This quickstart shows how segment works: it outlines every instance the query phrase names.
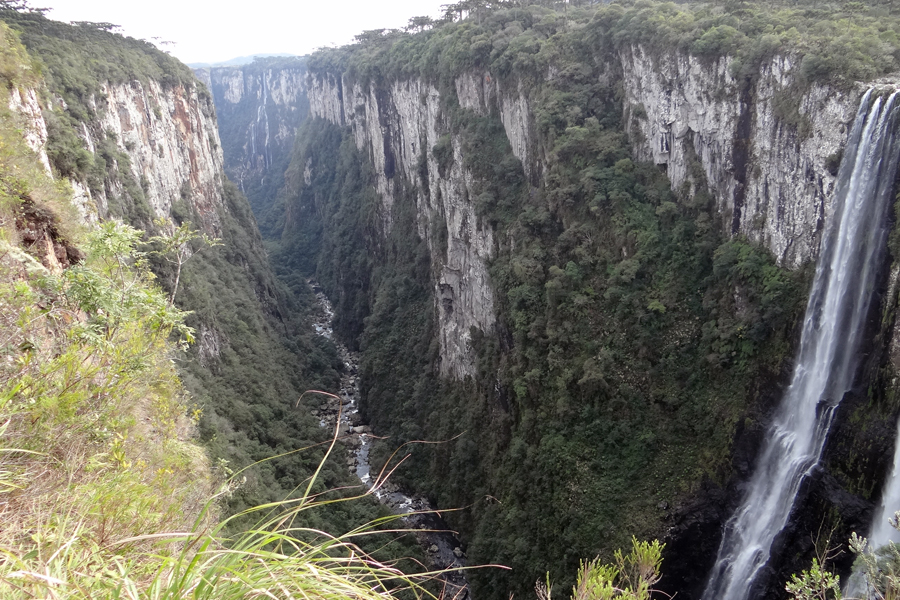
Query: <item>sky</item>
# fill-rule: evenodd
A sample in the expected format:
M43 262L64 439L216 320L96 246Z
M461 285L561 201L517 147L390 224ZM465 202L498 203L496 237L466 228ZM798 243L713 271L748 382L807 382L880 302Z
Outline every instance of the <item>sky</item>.
M122 26L122 34L157 42L175 42L159 46L186 63L221 62L235 57L267 53L307 54L317 48L350 43L355 35L365 30L403 27L412 16L424 15L436 17L441 13L440 6L453 0L389 0L381 2L370 0L292 0L224 0L30 0L30 6L52 8L47 16L53 20L107 22Z

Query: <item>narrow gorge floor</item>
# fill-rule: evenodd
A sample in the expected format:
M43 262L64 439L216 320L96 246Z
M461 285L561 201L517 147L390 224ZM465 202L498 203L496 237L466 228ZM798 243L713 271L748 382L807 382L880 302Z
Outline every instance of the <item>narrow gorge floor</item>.
M344 366L338 398L330 397L313 412L322 427L338 430L339 440L347 449L347 466L384 506L402 517L405 526L416 531L416 537L426 557L428 569L446 571L441 577L447 587L445 597L457 600L471 600L471 593L463 568L467 565L462 543L449 528L435 507L424 497L406 494L393 483L380 478L379 473L372 473L368 459L373 437L372 429L363 423L358 409L359 389L359 354L351 351L334 336L332 325L335 310L321 288L313 281L309 281L316 295L320 311L313 325L316 333L333 341Z

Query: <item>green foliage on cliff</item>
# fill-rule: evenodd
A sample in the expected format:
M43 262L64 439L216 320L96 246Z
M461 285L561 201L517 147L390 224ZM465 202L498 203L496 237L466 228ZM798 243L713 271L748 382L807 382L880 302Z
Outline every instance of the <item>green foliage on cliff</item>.
M215 458L229 460L232 470L321 442L326 434L303 406L295 406L301 393L308 389L334 389L337 382L336 369L341 367L332 344L323 338L313 335L304 318L313 310L314 297L302 281L297 296L275 282L245 198L228 182L224 190L225 210L221 211L223 245L205 250L184 265L177 301L179 306L192 312L189 322L198 330L198 340L181 368L187 386L204 412L199 424L200 437ZM248 483L239 489L229 502L233 511L288 496L322 459L323 447L266 461L248 473ZM341 460L332 460L325 466L320 483L326 487L338 487L351 481ZM167 288L175 281L169 264L156 263Z
M146 83L151 80L166 85L191 85L195 79L190 69L173 57L159 50L149 42L119 35L103 23L86 23L66 24L46 18L41 12L0 9L0 18L20 34L22 41L41 66L42 74L51 90L65 101L72 116L78 120L86 120L93 116L93 108L90 103L91 96L100 94L102 85L106 83L125 83L137 80Z
M500 127L472 126L482 119L464 115L457 132L468 151L466 164L493 202L484 206L485 218L497 224L498 238L516 241L501 245L491 269L501 319L496 336L479 338L479 402L460 392L437 404L452 417L432 420L425 435L440 440L466 430L448 456L432 458L430 488L444 506L462 505L489 494L500 502L475 507L469 557L504 561L532 572L551 564L555 573L571 572L578 557L605 551L631 533L641 536L660 535L662 515L657 505L675 504L707 477L722 482L729 471L728 454L738 424L757 397L759 382L776 376L789 349L788 340L806 288L795 277L773 266L770 256L739 239L727 240L719 234L718 218L706 194L676 196L656 166L635 164L620 127L613 83L606 89L597 73L573 63L537 91L534 111L548 159L543 187L530 190L520 174L518 183L497 173L510 151ZM478 589L520 588L522 584L499 573L486 573ZM388 408L378 424L388 427L400 414ZM563 557L548 558L541 548L568 548ZM472 473L472 464L486 465L482 478ZM447 479L467 482L459 487L438 484Z
M770 257L742 241L720 239L710 207L687 197L678 203L656 168L631 163L621 135L590 122L584 135L568 126L556 132L559 149L573 152L567 161L552 164L553 184L531 193L522 180L511 186L496 176L504 161L479 155L477 149L507 146L502 130L488 120L461 113L458 134L468 151L467 164L492 200L483 205L484 218L516 246L503 244L491 270L502 317L496 334L475 337L480 359L476 381L453 383L436 378L438 361L430 255L417 233L413 196L395 196L391 234L383 241L372 234L378 203L362 185L373 180L361 164L351 137L337 138L334 127L312 122L301 145L344 157L302 189L291 223L305 223L324 213L317 235L334 239L319 246L293 231L294 252L320 248L315 272L338 305L345 335L360 332L365 413L379 431L391 434L387 447L418 439L441 440L464 434L452 443L415 449L403 480L432 494L442 506L471 506L456 522L468 538L470 560L513 565L515 572L494 571L472 574L477 593L490 595L492 590L527 591L532 581L547 569L566 582L581 557L606 552L632 534L657 535L662 526L659 502L674 503L707 476L721 480L728 472L727 454L736 425L755 396L755 381L777 373L803 292L795 279L773 266ZM297 264L310 268L309 256L297 258ZM545 548L567 549L549 557ZM573 151L576 139L587 142Z
M14 552L45 536L51 539L68 516L79 525L80 537L101 544L150 531L189 526L197 516L200 505L212 491L213 481L204 451L187 439L193 428L183 402L184 392L171 360L175 347L169 340L172 333L190 338L192 331L184 326L184 313L168 305L165 295L156 287L137 250L141 232L111 222L86 238L86 260L59 273L49 271L4 240L0 295L3 311L4 366L0 378L0 489L6 504L4 533L0 546Z
M548 69L560 67L560 46L579 46L584 56L598 56L635 45L653 53L670 53L674 49L710 62L727 56L730 75L738 78L753 76L761 65L777 56L793 57L799 67L795 74L800 85L814 82L850 83L857 80L870 80L900 68L900 15L880 6L846 2L844 5L790 3L743 3L739 5L718 6L712 3L687 3L657 2L653 0L619 1L605 6L573 7L565 13L544 6L519 6L511 3L496 3L477 18L445 23L416 35L398 30L360 38L355 46L321 50L310 58L310 70L319 73L347 72L359 81L402 79L410 76L423 76L434 81L451 77L473 68L488 69L495 77L513 74L527 79L540 78ZM849 10L846 6L858 4L858 10Z
M56 109L44 111L48 132L47 153L56 174L80 181L96 195L104 195L108 201L108 216L123 219L142 229L152 228L153 217L141 182L131 174L129 153L121 150L112 134L100 130L94 125L106 109L105 85L138 82L146 86L152 81L164 87L184 86L190 90L197 83L191 70L174 58L145 41L122 36L113 32L114 27L103 23L84 23L66 24L46 18L40 11L16 10L0 7L0 16L21 39L34 60L26 62L44 81L37 89L43 94L43 104ZM86 126L90 132L94 149L90 152L83 137Z

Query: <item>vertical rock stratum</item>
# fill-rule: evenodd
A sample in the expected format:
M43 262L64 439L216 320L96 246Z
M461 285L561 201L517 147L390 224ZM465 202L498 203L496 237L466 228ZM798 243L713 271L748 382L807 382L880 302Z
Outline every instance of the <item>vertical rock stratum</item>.
M236 67L210 67L194 70L198 77L207 87L213 96L219 117L221 137L225 155L225 172L247 197L258 214L266 210L284 183L284 172L288 165L298 128L309 112L306 98L307 78L305 58L257 58L252 64Z

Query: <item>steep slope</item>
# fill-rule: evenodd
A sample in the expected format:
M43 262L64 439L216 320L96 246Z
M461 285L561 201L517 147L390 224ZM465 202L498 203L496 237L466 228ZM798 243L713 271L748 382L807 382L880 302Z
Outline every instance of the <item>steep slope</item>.
M203 449L194 443L195 426L172 357L192 333L184 324L185 314L169 304L148 269L137 261L139 232L113 221L87 231L71 203L72 188L53 177L44 149L46 133L37 96L44 83L13 31L0 22L0 69L6 101L0 110L0 332L0 495L2 516L0 574L5 598L16 594L34 596L82 585L116 559L121 569L140 569L154 544L137 540L125 551L110 550L113 541L168 530L186 530L196 523L207 527L216 511L202 513L203 505L220 484Z
M875 35L890 49L899 47L887 23L873 16L834 30L827 13L780 11L730 14L708 8L642 3L631 10L616 6L560 14L543 8L476 11L470 18L412 36L393 32L310 58L309 102L314 119L303 125L277 210L284 223L278 262L318 278L337 307L336 331L362 349L363 408L377 431L393 434L390 445L418 439L455 441L416 450L404 478L448 506L469 506L455 520L468 539L470 559L510 563L516 571L474 574L476 595L527 591L549 567L556 579L574 571L579 558L611 551L631 534L668 536L667 589L689 597L700 591L716 550L721 524L736 502L789 367L793 335L830 202L839 155L862 88L855 79L872 79L899 66L889 50L873 56L853 50ZM887 362L896 292L886 264L879 284L886 318L871 316L866 377L844 405L826 452L827 469L813 477L806 500L776 552L792 558L775 568L797 571L813 550L810 535L824 519L838 540L865 526L893 444L892 363ZM784 586L774 577L771 592L778 595ZM752 33L764 21L768 35Z
M324 434L297 400L303 390L336 385L338 361L332 344L313 335L306 320L315 298L301 279L290 289L274 280L248 202L225 177L212 99L187 68L147 43L112 34L102 25L66 25L48 20L39 13L4 10L1 15L19 34L47 77L47 90L34 114L36 132L46 120L46 153L55 172L71 181L86 219L121 219L151 233L168 235L182 222L222 241L214 248L194 246L180 274L180 287L174 291L175 271L162 256L149 256L161 284L166 287L178 306L191 312L188 323L197 330L197 341L179 364L181 376L201 413L199 435L221 467L231 470L321 441ZM321 457L321 450L274 459L246 473L248 481L230 499L233 510L283 497L292 492ZM347 478L343 468L336 461L326 469L325 486L341 485Z

